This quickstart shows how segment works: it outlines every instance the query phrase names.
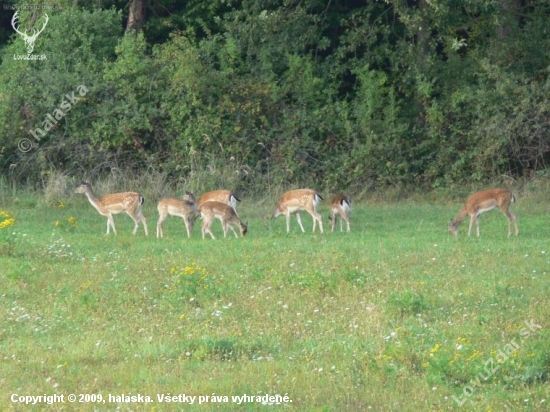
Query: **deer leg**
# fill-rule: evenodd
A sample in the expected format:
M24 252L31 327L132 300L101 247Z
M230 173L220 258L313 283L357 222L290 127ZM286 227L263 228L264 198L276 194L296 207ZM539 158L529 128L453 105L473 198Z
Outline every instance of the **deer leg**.
M476 219L476 216L474 215L472 215L470 221L468 232L468 237L470 237L472 228L473 228L473 225Z
M299 225L303 233L304 232L305 234L305 231L302 224L300 214L299 212L296 212L296 218Z
M347 232L350 232L350 224L349 217L346 213L344 216L345 216L345 219L347 227Z
M189 219L189 216L184 216L183 218L184 226L185 226L188 237L189 239L190 237L190 233L192 230L192 224Z
M162 238L163 236L163 231L162 227L167 215L163 215L161 214L157 223L157 227L156 236L158 239L159 237Z
M210 229L211 223L211 221L209 224L205 218L202 229L202 236L204 240L205 238L205 234L207 233L212 237L210 238L215 239L215 237Z
M135 225L132 233L133 233L134 236L136 234L139 227L139 222L140 222L139 218L129 212L126 213L131 217L134 222Z
M228 225L228 226L233 232L236 238L238 238L238 236L234 228L233 229L233 225L229 224Z
M148 236L148 229L146 223L146 219L142 213L141 211L141 207L138 207L138 208L135 213L135 218L138 220L135 220L136 224L136 226L134 230L134 235L137 231L139 226L139 222L141 222L143 224L145 235Z
M519 232L518 226L517 223L517 217L512 212L508 211L505 212L503 211L508 220L508 236L511 236L511 226L512 222L513 222L515 230L515 235L518 236Z
M116 228L115 229L114 219L111 213L107 217L107 235L111 232L109 231L110 227L112 227L114 234L117 235Z
M145 234L147 237L148 235L148 230L145 217L142 215L141 214L140 218L144 228Z
M323 233L322 216L319 214L315 211L314 210L311 214L311 215L313 219L313 232L315 232L316 225L317 221L319 224L319 228L321 233Z

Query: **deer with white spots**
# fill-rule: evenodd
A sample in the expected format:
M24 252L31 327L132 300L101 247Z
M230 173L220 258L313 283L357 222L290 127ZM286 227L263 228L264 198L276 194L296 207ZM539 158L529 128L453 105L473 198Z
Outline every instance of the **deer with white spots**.
M215 218L221 221L223 230L224 238L230 228L237 238L238 236L233 226L238 226L242 237L248 232L248 225L240 220L234 208L224 203L216 201L207 201L199 206L199 212L203 220L202 233L203 240L208 233L214 240L215 237L211 230L211 226Z
M215 201L219 202L224 203L230 206L236 211L236 204L240 201L231 191L227 190L216 190L214 191L206 192L200 196L197 202L197 206L200 207L204 203L210 201Z
M313 219L313 232L315 232L317 222L319 225L320 232L323 233L322 217L316 210L318 203L323 199L320 194L314 190L308 189L299 189L286 192L280 198L276 208L272 215L272 218L276 218L280 215L285 215L286 219L287 233L290 233L290 215L295 214L298 223L303 233L305 231L301 221L300 212L304 211L310 214Z
M448 227L449 234L458 235L458 227L468 215L470 218L468 236L470 236L473 225L476 224L477 233L477 237L480 237L479 224L479 216L483 213L498 208L508 218L508 236L511 236L511 225L514 224L515 230L515 235L518 236L519 232L516 216L509 210L511 203L515 201L515 197L509 190L496 188L483 191L476 192L468 197L463 207L455 219L451 220Z
M95 196L89 183L83 181L76 189L74 193L85 194L93 207L97 210L100 215L107 217L107 236L111 227L116 236L117 234L114 223L113 214L117 214L123 212L127 213L133 220L135 224L133 234L135 235L139 227L139 223L143 224L145 235L148 235L146 220L141 211L141 207L145 199L140 193L134 192L127 192L108 194L100 198Z
M197 203L192 193L188 191L182 198L169 197L163 198L158 202L157 207L159 214L159 219L157 223L157 238L163 238L163 224L168 216L182 217L187 233L189 239L194 226L194 224L197 214Z

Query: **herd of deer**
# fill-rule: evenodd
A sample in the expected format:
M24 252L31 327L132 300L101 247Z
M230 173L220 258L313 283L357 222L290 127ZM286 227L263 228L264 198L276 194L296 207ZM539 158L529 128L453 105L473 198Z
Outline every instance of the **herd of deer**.
M160 199L156 207L159 213L159 219L157 223L157 237L163 237L163 224L169 215L183 218L188 237L190 237L196 218L200 216L203 220L202 231L203 238L208 234L215 239L210 227L215 219L220 219L225 237L230 228L237 238L238 236L233 226L238 226L242 237L246 234L248 229L247 223L242 222L236 211L236 205L239 200L230 190L217 190L202 194L197 201L191 192L186 192L182 198L168 197ZM85 194L92 205L100 214L107 217L107 235L112 227L116 235L113 215L125 211L135 222L134 235L142 222L146 236L148 234L146 220L142 213L141 208L145 198L138 192L128 192L109 194L99 198L95 196L89 183L81 183L74 192ZM300 229L304 231L300 216L301 210L309 213L313 218L313 232L318 221L320 231L323 232L322 218L316 211L317 205L322 198L316 191L308 189L301 189L287 192L282 196L272 217L285 215L287 220L287 232L290 232L290 215L295 213ZM349 215L351 208L351 202L349 198L343 195L338 195L333 198L331 209L332 231L337 219L341 218L340 226L342 231L342 219L346 222L348 231L350 230Z
M237 238L238 236L233 226L238 226L242 237L248 232L248 224L241 221L236 211L236 205L239 200L230 190L217 190L202 194L197 201L191 192L186 192L182 198L168 197L160 199L156 207L159 213L156 235L158 239L163 237L163 224L169 215L183 218L188 237L190 237L196 218L200 216L203 221L201 233L203 240L207 234L216 239L210 228L215 218L221 221L224 237L230 228ZM511 223L515 228L515 236L519 234L516 216L509 209L511 203L516 201L514 196L508 189L491 189L474 193L468 197L463 207L455 219L451 220L448 227L449 234L458 235L458 227L466 217L470 217L468 237L475 222L479 238L479 214L499 208L508 220L508 236L511 236ZM128 192L109 194L99 198L95 196L89 183L82 183L76 188L75 193L85 194L92 205L101 215L107 217L107 235L112 227L116 235L113 215L125 211L135 222L133 233L135 235L141 222L148 236L146 221L141 210L145 198L138 192ZM287 232L290 232L290 217L294 213L302 232L305 232L299 213L305 211L313 217L313 233L318 222L320 231L323 234L322 216L317 212L317 205L323 198L313 189L299 189L286 192L281 196L271 217L275 218L280 215L285 215ZM337 219L340 218L340 230L343 231L343 221L346 222L348 233L350 229L349 215L351 210L351 200L347 196L340 194L333 197L330 207L331 230L334 231Z

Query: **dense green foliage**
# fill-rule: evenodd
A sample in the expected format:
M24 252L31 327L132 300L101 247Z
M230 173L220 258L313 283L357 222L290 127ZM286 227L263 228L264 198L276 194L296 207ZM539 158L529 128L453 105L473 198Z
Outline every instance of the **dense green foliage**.
M124 31L129 11L126 2L108 1L92 2L64 1L59 9L49 11L50 22L37 40L34 53L47 55L43 61L14 60L14 54L25 54L25 42L15 33L1 45L0 96L0 171L15 180L37 182L51 169L93 179L121 170L152 171L188 182L206 173L205 187L223 183L234 189L253 192L266 186L315 185L323 189L343 188L354 193L365 187L389 184L440 186L470 181L489 182L503 175L530 177L545 174L550 158L550 0L377 1L195 0L180 3L168 0L147 3L143 32ZM88 91L39 142L28 132L42 127L46 118L62 105L65 95L76 91L83 84ZM41 11L23 9L20 24L26 28L41 18ZM25 154L17 146L24 137L34 144ZM12 11L2 10L4 20Z

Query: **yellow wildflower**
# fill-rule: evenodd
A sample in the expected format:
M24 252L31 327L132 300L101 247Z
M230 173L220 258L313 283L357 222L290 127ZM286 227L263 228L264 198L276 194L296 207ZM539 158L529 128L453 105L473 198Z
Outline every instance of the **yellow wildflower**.
M15 224L15 219L11 217L7 211L4 211L0 210L0 217L5 219L1 221L0 222L0 229L2 229L11 226Z
M476 358L477 357L481 356L484 353L475 349L474 349L473 353L465 360L468 362L469 362Z
M440 344L438 343L437 342L431 350L430 349L430 354L433 354L437 352L440 348Z
M449 363L451 365L455 364L457 360L461 358L463 356L459 353L455 353L454 357L453 358Z

